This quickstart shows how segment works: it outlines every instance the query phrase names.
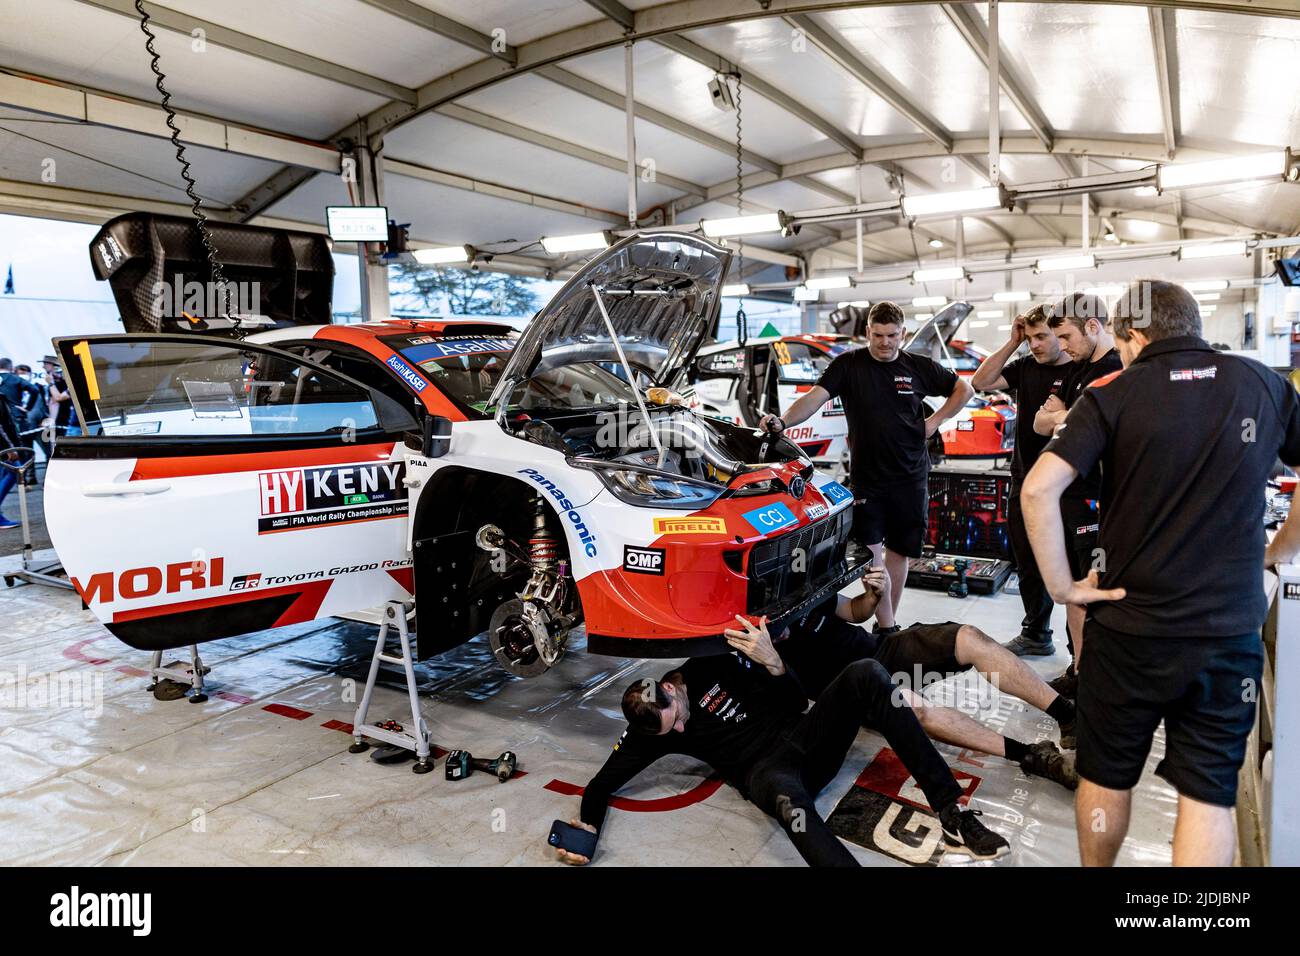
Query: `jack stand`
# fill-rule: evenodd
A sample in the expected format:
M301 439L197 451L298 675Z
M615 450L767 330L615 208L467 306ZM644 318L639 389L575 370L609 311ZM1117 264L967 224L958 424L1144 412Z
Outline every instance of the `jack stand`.
M57 561L46 565L35 565L33 557L33 547L27 499L26 479L34 468L34 452L30 449L18 447L0 449L0 466L13 473L18 490L23 543L21 555L22 569L3 574L5 585L11 588L18 582L43 585L72 590L74 585L65 577L58 577L63 571L61 563ZM10 463L6 457L9 452L16 453L21 464Z
M432 747L428 728L421 714L413 665L407 618L408 606L405 602L391 601L384 606L384 620L379 630L364 693L353 720L354 742L349 749L349 753L362 753L371 746L363 738L370 738L393 747L412 751L417 759L412 771L418 774L428 773L435 765L430 756ZM366 720L381 662L399 665L404 669L411 711L411 728L400 731L387 730L376 724L367 724ZM390 626L396 626L401 643L401 657L385 653Z
M179 688L189 686L194 692L187 697L190 703L195 704L207 701L208 697L205 692L204 675L210 672L211 668L203 665L199 656L197 644L190 646L192 662L188 665L181 661L173 661L164 666L162 662L162 650L153 651L151 670L153 681L147 689L153 692L156 699L163 700L178 699L186 693ZM167 682L171 687L162 687L163 682Z

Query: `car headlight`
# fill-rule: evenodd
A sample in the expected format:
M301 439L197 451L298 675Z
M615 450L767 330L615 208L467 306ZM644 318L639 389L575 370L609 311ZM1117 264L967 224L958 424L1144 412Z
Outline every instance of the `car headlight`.
M704 482L668 477L635 469L600 469L594 469L606 487L619 499L630 504L646 507L687 510L696 510L710 505L723 493L721 488Z

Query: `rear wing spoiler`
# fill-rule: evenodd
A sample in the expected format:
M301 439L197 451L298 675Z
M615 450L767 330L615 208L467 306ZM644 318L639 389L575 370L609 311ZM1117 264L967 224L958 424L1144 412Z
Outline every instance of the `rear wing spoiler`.
M333 263L329 238L321 234L208 220L206 226L227 284L229 314L223 314L226 301L212 282L211 268L196 222L188 218L138 212L121 215L104 224L89 245L95 277L109 282L126 332L183 332L232 333L297 325L329 324L332 320Z

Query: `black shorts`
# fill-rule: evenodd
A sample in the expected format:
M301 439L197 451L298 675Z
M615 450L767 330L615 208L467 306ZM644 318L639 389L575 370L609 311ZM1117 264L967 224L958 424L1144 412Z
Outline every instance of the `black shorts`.
M1223 637L1141 637L1110 630L1090 617L1085 623L1086 652L1079 673L1077 764L1079 775L1105 788L1129 790L1139 781L1157 728L1163 718L1166 729L1166 754L1155 770L1181 794L1212 805L1235 806L1239 771L1243 763L1248 736L1253 727L1263 665L1262 643L1258 634Z
M855 504L852 538L863 545L883 544L891 551L912 558L920 557L928 519L928 480L923 476L918 483L871 483L857 479L852 480Z
M775 646L782 659L793 671L811 699L817 699L828 684L850 664L867 658L875 659L883 665L897 686L914 687L917 673L921 675L922 685L968 669L971 665L960 664L955 657L955 643L960 624L949 622L938 624L916 624L882 638L863 627L836 618L829 620L816 634L792 630L789 638L777 642Z
M1099 513L1096 501L1089 499L1063 498L1060 503L1068 559L1073 580L1084 580L1092 568L1094 560L1099 556Z

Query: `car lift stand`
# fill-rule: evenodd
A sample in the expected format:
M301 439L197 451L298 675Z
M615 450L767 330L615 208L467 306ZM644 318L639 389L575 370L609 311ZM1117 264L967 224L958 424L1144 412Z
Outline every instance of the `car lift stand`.
M416 774L427 773L435 767L431 755L432 746L428 728L421 714L408 625L409 602L389 601L384 608L384 619L379 629L364 692L353 721L354 742L349 749L349 753L362 753L371 746L362 738L370 738L392 747L412 751L417 759L413 769ZM403 666L411 710L411 730L392 731L366 721L381 662ZM401 657L386 653L389 629L396 625L401 647Z
M186 693L179 688L190 687L194 692L186 697L193 705L207 701L208 697L205 692L204 675L210 672L211 668L203 664L199 656L198 645L190 645L191 661L187 666L183 661L172 661L166 665L162 664L163 650L155 650L152 655L151 670L152 683L146 688L154 693L156 699L163 700L178 699Z

